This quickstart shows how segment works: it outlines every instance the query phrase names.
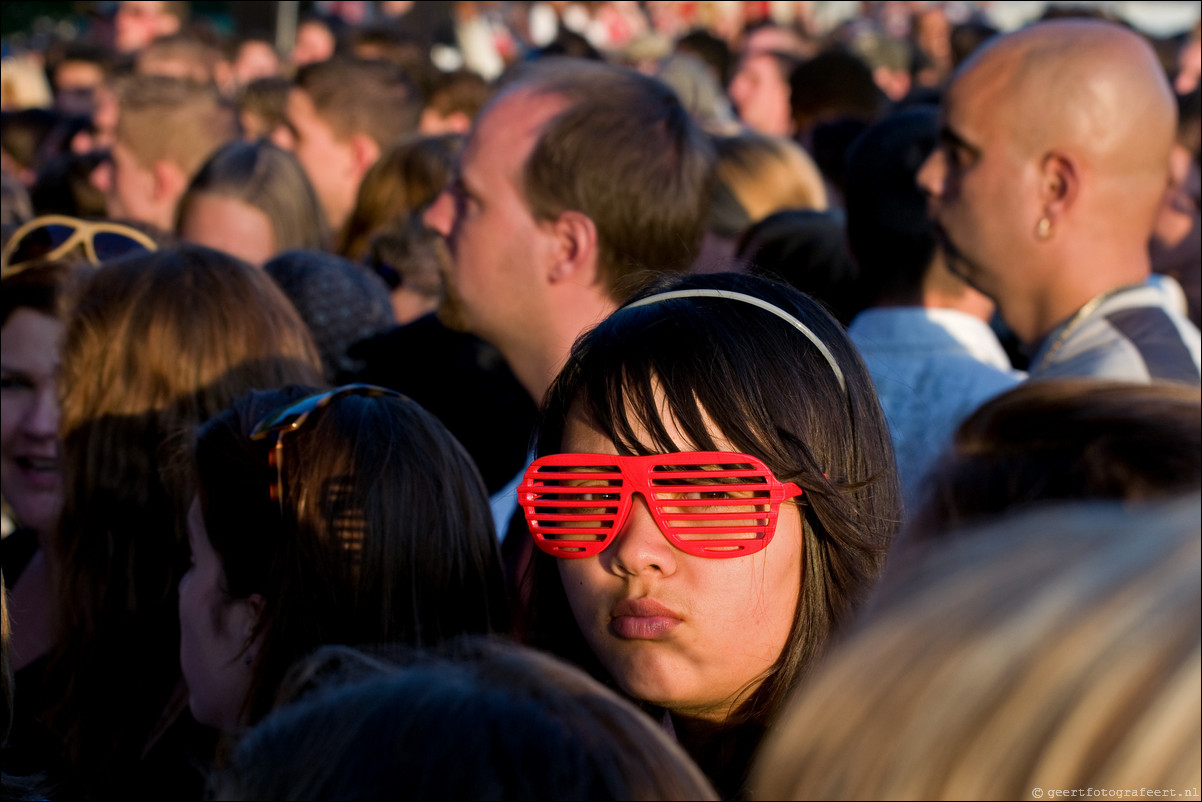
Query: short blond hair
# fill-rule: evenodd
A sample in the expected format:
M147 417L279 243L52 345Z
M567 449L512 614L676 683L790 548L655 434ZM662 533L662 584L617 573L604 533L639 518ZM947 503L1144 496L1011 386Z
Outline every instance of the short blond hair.
M147 167L158 161L167 161L179 167L188 178L192 177L217 148L236 137L238 132L235 111L212 86L202 85L171 77L152 75L137 75L128 79L119 88L120 108L115 138L131 151L142 166Z

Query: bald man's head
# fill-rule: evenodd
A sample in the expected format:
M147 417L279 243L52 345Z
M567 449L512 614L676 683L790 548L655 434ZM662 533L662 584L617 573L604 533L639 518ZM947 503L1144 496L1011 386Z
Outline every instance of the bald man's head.
M1150 46L1139 35L1119 25L1092 20L1059 20L1039 23L991 41L961 66L947 91L942 108L941 144L920 170L918 181L931 197L931 208L961 275L997 301L1007 320L1024 339L1034 338L1099 291L1143 280L1148 270L1147 244L1168 180L1169 156L1176 126L1176 104L1166 76Z
M1016 142L1034 156L1055 149L1071 150L1105 178L1137 173L1151 173L1160 182L1174 135L1176 112L1174 96L1153 49L1141 36L1123 27L1102 21L1066 19L1041 23L999 38L984 47L964 64L955 81L967 92L982 84L990 87L999 106L1000 119Z

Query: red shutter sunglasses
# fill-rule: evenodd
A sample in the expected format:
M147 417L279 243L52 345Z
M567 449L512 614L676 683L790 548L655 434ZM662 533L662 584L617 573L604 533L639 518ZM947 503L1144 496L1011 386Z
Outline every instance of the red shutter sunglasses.
M674 546L692 555L709 558L729 558L750 555L766 547L773 537L782 501L803 495L797 484L779 481L761 459L741 453L700 451L634 456L571 453L546 456L533 461L518 489L519 501L536 545L547 554L562 558L587 558L601 553L615 538L628 519L634 493L641 494L662 533Z

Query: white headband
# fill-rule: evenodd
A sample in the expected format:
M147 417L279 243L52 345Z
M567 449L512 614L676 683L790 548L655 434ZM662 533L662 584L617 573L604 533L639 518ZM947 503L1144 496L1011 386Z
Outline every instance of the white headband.
M719 298L743 302L755 306L768 312L787 322L795 328L813 344L825 358L836 377L842 390L847 392L844 376L827 346L821 341L813 331L794 316L782 309L757 297L737 292L713 289L691 289L665 292L646 297L627 305L622 309L631 309L673 299L702 297Z

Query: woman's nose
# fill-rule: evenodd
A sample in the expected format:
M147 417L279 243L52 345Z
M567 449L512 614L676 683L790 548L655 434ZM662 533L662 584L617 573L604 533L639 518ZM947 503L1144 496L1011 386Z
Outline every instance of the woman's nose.
M614 542L601 556L610 558L615 573L624 573L632 576L652 571L668 576L676 571L678 551L660 529L644 497L636 493L631 502L630 511Z

